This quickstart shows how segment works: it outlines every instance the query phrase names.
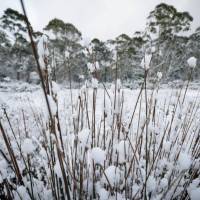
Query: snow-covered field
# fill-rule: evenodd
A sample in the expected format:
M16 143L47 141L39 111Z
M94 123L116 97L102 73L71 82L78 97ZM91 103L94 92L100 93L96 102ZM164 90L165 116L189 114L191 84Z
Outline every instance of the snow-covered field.
M145 199L145 195L149 199L184 199L188 196L193 200L198 200L200 195L200 123L200 99L198 90L188 90L185 96L185 89L156 89L147 91L147 105L145 99L145 90L140 94L140 89L135 90L123 89L118 86L115 99L115 90L113 85L106 93L103 89L82 88L72 90L72 105L70 90L62 87L56 90L58 103L57 105L50 100L51 111L55 117L58 110L58 116L55 121L60 123L56 130L57 138L51 132L45 99L41 90L34 86L17 89L13 86L10 90L3 87L0 91L0 119L5 133L14 152L23 180L23 185L18 184L13 180L16 176L15 167L13 167L8 149L1 133L0 138L0 184L3 188L0 194L9 192L5 183L13 186L10 195L16 199L53 199L66 197L64 177L57 154L51 155L52 151L58 151L57 144L60 148L64 164L63 168L68 177L70 194L72 199L98 199L102 200L111 199Z

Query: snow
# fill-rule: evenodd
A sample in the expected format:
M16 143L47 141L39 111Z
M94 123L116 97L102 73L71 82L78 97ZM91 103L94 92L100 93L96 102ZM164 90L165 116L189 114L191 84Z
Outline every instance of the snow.
M120 90L122 87L121 81L122 80L118 79L117 80L116 86L117 90Z
M52 88L53 94L57 95L60 89L58 84L54 81L52 81Z
M51 105L54 114L58 110L65 153L63 156L67 164L64 163L65 170L70 173L74 173L78 181L81 167L83 165L83 191L92 197L93 191L93 180L95 187L97 198L104 199L126 199L124 190L125 176L133 158L133 166L128 177L126 182L128 190L132 192L132 195L138 194L136 198L140 199L141 192L145 179L145 166L146 162L145 157L145 132L142 128L145 122L145 103L143 98L141 102L141 114L139 111L139 105L136 109L132 124L130 130L127 129L131 118L136 100L140 90L132 90L124 88L121 83L117 80L117 95L116 104L118 108L114 110L113 105L114 101L115 83L108 90L110 97L106 96L104 107L104 90L100 88L97 89L97 93L95 116L95 133L92 121L93 111L92 105L94 89L86 84L80 90L76 89L72 90L74 103L72 112L71 104L69 100L70 90L53 82L52 87L53 93L57 93L58 107L55 103L53 98L49 96L49 100L53 102ZM190 173L195 169L199 169L200 163L198 157L194 158L192 152L195 142L198 138L200 113L198 91L194 90L188 89L183 105L178 105L171 128L171 133L164 136L163 146L157 161L153 167L147 182L147 192L151 195L151 199L159 199L167 190L169 185L181 175L182 179L177 189L176 195L182 192L185 184L190 185L186 188L191 199L195 199L199 192L199 177L193 179L189 182ZM1 107L6 103L6 109L9 115L16 136L21 146L24 155L28 154L31 158L31 163L37 177L34 177L34 190L35 194L40 193L43 200L44 194L51 200L52 196L50 186L48 182L44 185L42 177L47 180L51 180L51 171L49 165L48 156L44 147L50 144L50 136L55 146L55 136L51 134L48 126L49 120L45 102L42 91L38 86L33 86L25 84L15 84L15 88L11 83L1 83L0 91ZM174 114L174 110L180 89L160 89L152 94L153 91L148 89L148 103L152 95L152 102L156 101L155 120L149 120L149 139L152 144L149 150L149 155L150 159L149 168L153 162L153 157L158 150L165 129L168 123L170 123ZM9 137L21 171L25 168L15 141L12 135L2 110L1 109L0 114L1 120ZM0 181L8 177L14 177L14 174L6 160L0 155ZM117 123L112 127L113 117L115 121L121 112L122 93L124 96L124 104L121 119L123 127L120 130L120 135L118 139ZM52 169L56 175L62 179L62 174L57 156L55 156L55 163L52 164ZM78 96L82 101L85 97L84 94L86 94L88 105L88 109L89 125L87 119L87 113L85 109L85 101L82 102L83 111L78 112L79 104ZM191 124L184 142L181 147L184 120ZM188 111L195 99L198 99L194 109L196 113L195 117ZM22 110L24 110L26 127L28 132L28 137L25 136ZM2 139L0 142L0 148L6 153L6 147ZM29 178L25 176L25 186L29 188L30 184ZM141 152L134 147L142 141ZM104 134L104 116L102 111L106 111L105 124L105 137ZM48 139L46 141L43 135L44 129ZM111 146L112 132L113 130L113 146ZM96 138L92 146L92 136ZM167 197L169 200L171 192L169 191ZM179 99L182 103L183 93ZM127 199L132 199L129 193ZM114 188L111 193L110 185ZM93 160L97 165L93 167ZM76 160L77 167L73 166ZM45 173L40 173L42 168ZM137 123L140 116L140 124ZM22 191L23 196L27 194ZM77 149L74 147L77 143ZM193 147L189 150L190 145ZM74 130L74 123L76 127Z
M29 138L25 138L22 145L22 149L23 153L28 154L29 154L33 153L36 148L35 147L31 139Z
M189 67L194 68L196 67L197 59L194 57L190 57L187 61L187 62L189 66Z
M141 62L141 67L145 69L149 69L151 63L152 55L153 54L148 54L146 53Z
M94 161L97 165L98 164L103 165L106 157L105 158L106 154L105 151L104 151L100 148L98 147L96 147L92 149L91 152L91 157Z
M168 186L168 179L164 177L164 178L161 179L160 183L160 187L164 189Z
M88 70L91 72L89 73L93 73L95 71L95 67L93 63L89 63L87 64Z
M103 188L101 188L98 192L100 199L101 200L108 200L109 199L109 195L108 191L107 191Z
M38 83L40 81L39 76L37 72L34 71L30 73L30 82L33 83Z
M90 130L88 129L85 129L81 130L78 134L78 138L83 148L84 147L85 147L89 145L91 141Z
M191 191L190 196L191 200L199 200L200 196L200 187L198 188L197 188Z
M95 65L96 70L99 70L100 68L99 62L97 61L96 60Z
M84 80L84 75L79 75L79 79Z
M101 181L106 184L109 185L108 183L109 180L110 185L113 187L119 184L120 180L120 173L121 173L119 168L112 165L113 166L109 166L105 171L105 175L103 176ZM108 178L108 181L107 180Z
M8 163L4 160L0 160L0 165L1 179L5 179L9 174L7 170L8 168Z
M147 190L150 192L152 192L156 190L157 184L156 180L153 176L149 176L149 177L147 181Z
M195 179L190 184L187 190L191 199L192 200L198 200L200 195L200 186L199 188L200 181L200 177Z
M128 141L125 141L124 140L120 141L116 146L116 148L119 158L119 163L124 163L126 161L128 153L129 153L128 148L129 150L130 145Z
M170 151L171 143L170 141L164 141L164 147L167 153L168 152Z
M98 80L96 78L92 78L91 83L93 88L98 88Z
M44 34L40 37L37 47L38 52L40 67L43 69L45 69L46 65L45 67L45 63L44 61L47 56L48 58L49 52L47 46L48 39L46 35Z
M117 51L115 50L113 50L113 60L116 61L117 59Z
M135 196L139 190L140 188L138 185L134 184L132 188L132 195Z
M10 77L6 77L2 79L6 82L10 82L11 81Z
M22 199L26 199L29 200L30 198L25 187L23 186L19 186L18 188L17 186L17 191L21 198L20 198L18 199L24 198Z
M44 58L40 56L39 58L39 62L41 69L45 69L46 67L44 60Z
M151 53L155 53L156 52L156 48L157 47L153 46L151 48Z
M67 58L68 59L70 55L69 51L65 51L65 58Z
M186 153L181 152L179 156L178 163L179 161L179 166L181 170L186 170L190 167L191 163L192 163L191 156Z
M55 40L56 38L56 36L54 32L52 31L54 30L43 30L43 32L46 36L47 34L50 40Z
M48 95L48 100L50 105L51 111L53 116L55 116L57 112L57 106L52 96ZM54 89L55 89L55 88L54 87Z
M56 173L58 177L62 177L62 173L59 162L57 159L55 166L54 167L55 173Z
M158 81L159 80L161 80L162 76L162 72L157 72Z

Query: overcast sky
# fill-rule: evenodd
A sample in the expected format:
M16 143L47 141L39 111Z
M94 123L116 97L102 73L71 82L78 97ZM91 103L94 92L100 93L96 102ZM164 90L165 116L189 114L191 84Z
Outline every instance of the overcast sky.
M56 17L62 19L63 21L73 23L82 33L84 38L92 38L96 37L103 40L113 38L123 33L129 34L131 37L135 31L143 30L146 22L146 18L151 10L153 10L156 5L162 2L167 3L173 5L180 11L189 11L194 18L192 25L192 29L195 30L196 27L200 26L200 0L166 0L162 1L158 0L24 0L27 12L30 20L35 30L39 30L41 31L44 26L47 25L48 21ZM4 10L9 7L22 11L18 0L0 0L0 15L2 15Z

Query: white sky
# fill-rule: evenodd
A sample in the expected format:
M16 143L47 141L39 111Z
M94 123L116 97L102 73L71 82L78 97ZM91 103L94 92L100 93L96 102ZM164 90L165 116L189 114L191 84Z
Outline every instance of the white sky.
M56 17L62 19L63 21L73 23L82 33L84 38L92 38L96 37L100 39L104 40L116 37L122 33L125 33L132 36L134 32L139 30L143 30L146 22L146 19L150 11L153 10L156 5L162 2L167 3L173 5L180 11L189 11L194 18L192 25L192 30L195 30L196 27L200 26L200 0L162 0L164 1L156 0L24 0L27 12L30 20L35 30L40 30L52 19ZM9 7L21 11L19 0L0 0L0 15L2 15L4 10Z

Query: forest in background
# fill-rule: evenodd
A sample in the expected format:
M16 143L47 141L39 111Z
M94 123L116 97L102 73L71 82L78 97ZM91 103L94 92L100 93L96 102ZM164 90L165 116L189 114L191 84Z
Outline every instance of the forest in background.
M148 15L146 26L142 32L137 31L131 35L122 34L115 38L106 41L102 41L97 38L93 38L90 42L86 41L82 38L82 33L73 24L64 22L60 19L54 18L44 27L43 32L33 30L35 42L37 43L42 34L46 34L49 39L49 62L53 67L52 73L54 78L59 82L66 82L70 79L74 82L80 82L89 78L89 74L90 65L87 63L95 63L98 70L98 77L100 81L110 82L114 79L113 75L117 64L118 71L118 75L123 82L143 82L144 70L141 66L141 62L146 53L152 54L150 70L148 80L152 82L157 72L162 72L163 76L161 81L165 82L177 80L187 80L190 69L187 62L188 58L192 56L197 59L197 65L192 79L197 80L200 78L200 26L191 34L190 26L193 20L192 16L187 12L180 12L172 6L163 3L156 6ZM8 8L0 18L0 80L10 79L27 81L28 82L34 82L37 73L26 26L24 15L15 10Z

